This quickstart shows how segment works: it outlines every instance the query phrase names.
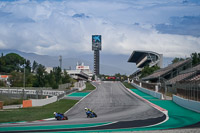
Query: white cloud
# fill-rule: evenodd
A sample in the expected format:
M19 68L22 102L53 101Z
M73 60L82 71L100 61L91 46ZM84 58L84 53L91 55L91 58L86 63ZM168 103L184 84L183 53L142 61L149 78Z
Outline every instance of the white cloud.
M69 53L86 53L91 52L91 34L101 34L103 43L102 48L104 53L119 54L117 53L130 55L133 50L149 50L164 54L164 56L172 57L177 56L189 56L190 53L194 52L198 49L200 49L200 38L191 36L182 35L162 34L154 29L154 25L162 23L168 23L170 17L176 16L181 17L187 15L199 15L200 13L198 5L185 5L179 0L172 0L165 2L158 0L151 1L147 0L140 1L122 0L115 1L113 0L98 1L93 0L83 1L39 1L41 2L25 0L27 1L7 2L0 2L0 49L6 48L11 49L17 49L22 51L40 53L38 54L59 55L66 55ZM75 15L79 17L72 17Z

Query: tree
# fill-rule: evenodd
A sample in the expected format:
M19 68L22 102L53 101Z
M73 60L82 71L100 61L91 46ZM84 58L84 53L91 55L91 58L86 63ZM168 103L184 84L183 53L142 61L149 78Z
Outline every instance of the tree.
M193 67L194 66L200 63L200 53L195 53L197 52L191 54L192 62Z
M172 61L172 64L182 61L184 61L184 59L182 58L176 58L178 57L174 58Z
M48 82L47 84L54 89L57 89L58 87L57 82L56 84L55 76L53 72L54 71L50 71L50 74L46 75L46 80L47 78Z
M62 79L61 75L62 71L61 73L61 68L59 67L54 67L53 70L53 72L55 76L56 84L62 84Z
M3 57L3 53L2 56L0 58L0 72L3 72L5 70L3 69L6 64L6 63Z
M5 56L2 55L0 58L0 62L1 68L0 66L0 71L6 73L12 73L10 72L15 71L19 72L22 71L22 67L24 63L25 59L17 54L13 53L10 53Z
M31 64L30 60L26 60L25 65L25 67L28 73L29 72L30 74L31 70Z
M0 87L6 87L6 81L4 81L0 80Z
M23 85L23 73L18 72L14 71L10 73L12 74L11 75L8 80L10 81L11 85L11 87L22 87Z
M32 72L34 73L36 70L38 66L38 63L34 60L32 67Z
M140 78L141 78L145 77L151 74L157 70L160 69L158 66L148 67L150 66L145 66L143 70L142 69Z
M45 80L46 82L45 75L46 74L45 67L43 65L39 64L36 71L36 79L34 85L34 87L44 87L45 85Z
M26 73L26 83L25 81L26 85L24 86L29 87L33 87L33 85L36 81L36 76L31 73Z
M64 71L64 76L62 78L62 82L63 84L68 83L70 83L70 78L71 78L67 72L66 71L65 69Z

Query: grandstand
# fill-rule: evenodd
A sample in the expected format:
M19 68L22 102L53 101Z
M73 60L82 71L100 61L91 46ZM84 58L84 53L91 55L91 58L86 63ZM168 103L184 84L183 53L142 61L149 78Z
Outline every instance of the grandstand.
M137 63L136 64L139 69L131 75L131 79L133 75L133 79L132 82L145 88L150 90L157 91L163 94L165 99L171 99L172 94L179 96L186 99L192 99L190 100L200 101L200 64L196 65L197 66L192 67L192 58L189 58L170 65L164 68L163 68L159 65L162 61L161 56L159 58L159 54L153 54L154 52L151 53L147 51L133 51L133 52L128 61L129 62ZM150 66L151 67L156 65L162 68L156 71L152 74L141 79L138 78L140 75L142 69L146 66Z
M157 83L160 82L160 79L169 80L175 77L182 71L192 67L192 60L190 59L186 59L186 60L175 63L168 66L169 67L162 68L158 70L152 74L146 77L142 78L143 81L148 81L153 83Z
M128 60L128 62L136 63L136 66L139 68L143 68L145 66L149 65L151 67L156 65L160 67L161 68L162 68L162 64L163 58L162 54L160 54L150 51L133 51L133 52Z
M161 68L164 66L162 66L163 62L163 56L164 55L160 54L150 51L133 51L133 52L130 57L129 56L128 62L132 63L136 63L136 65L139 69L131 75L133 75L133 77L138 77L140 75L141 71L145 66L149 66L152 67L157 65L158 66Z
M191 81L200 80L200 64L196 66L181 72L180 73L180 74L173 78L169 80L168 80L167 84L169 85L174 84L177 82L184 80Z

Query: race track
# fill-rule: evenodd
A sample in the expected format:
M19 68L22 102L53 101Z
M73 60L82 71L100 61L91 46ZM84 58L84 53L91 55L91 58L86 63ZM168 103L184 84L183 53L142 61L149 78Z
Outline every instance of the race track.
M120 82L102 82L93 84L98 88L90 94L69 110L69 111L64 114L67 115L69 119L68 121L49 121L33 123L26 123L14 125L14 126L32 126L55 125L72 125L77 124L100 123L105 123L109 122L109 124L95 127L77 128L64 129L46 130L34 130L36 131L31 130L31 132L60 131L67 131L88 130L115 129L139 127L150 126L165 121L166 117L163 113L159 111L129 92ZM99 116L96 118L87 118L84 109L86 107L92 109ZM13 125L8 123L7 125L3 125L8 127ZM24 131L19 131L22 132Z

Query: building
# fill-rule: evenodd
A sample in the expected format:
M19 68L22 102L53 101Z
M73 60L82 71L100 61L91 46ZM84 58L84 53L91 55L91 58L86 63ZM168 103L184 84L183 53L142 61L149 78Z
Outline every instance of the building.
M139 68L143 68L145 66L149 65L151 67L156 65L160 67L161 69L163 66L163 56L164 55L160 54L150 51L133 51L133 52L128 60L128 62L135 63L137 64L135 65Z
M80 70L86 74L90 77L92 78L93 74L93 72L91 71L89 66L85 66L83 62L82 64L77 63L76 70Z
M145 66L147 66L152 67L157 65L158 66L161 68L163 67L163 55L161 54L155 53L157 52L147 51L133 51L133 52L130 57L129 56L128 62L132 63L136 63L136 65L138 69L137 71L133 73L133 77L136 78L138 78L139 77L142 70Z
M89 66L85 66L83 62L82 64L77 63L76 68L75 70L66 70L67 73L73 78L77 80L88 80L92 79L93 74L92 71L91 71ZM53 67L47 67L46 70L49 74L51 70L52 71L53 71ZM63 69L62 72L64 71Z
M6 85L9 86L11 85L8 79L8 78L12 76L10 75L0 75L0 80L4 82L5 82Z

